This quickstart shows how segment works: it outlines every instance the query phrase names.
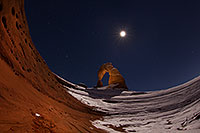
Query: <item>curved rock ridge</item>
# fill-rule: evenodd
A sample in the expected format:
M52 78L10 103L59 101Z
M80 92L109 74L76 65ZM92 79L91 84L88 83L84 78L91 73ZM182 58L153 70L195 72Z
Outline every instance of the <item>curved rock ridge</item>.
M97 87L102 87L103 85L102 81L101 81L104 75L108 72L109 74L109 78L108 85L117 84L117 85L113 87L115 88L123 88L127 90L128 90L127 85L126 87L125 81L123 77L118 70L118 69L113 66L112 63L108 62L108 63L103 64L98 71L98 78Z
M99 118L102 114L93 111L93 108L86 106L67 93L65 88L58 82L55 76L48 67L33 44L29 31L24 9L24 0L0 0L0 132L103 132L93 126L90 121Z
M107 132L114 133L126 132L149 133L199 133L200 131L200 76L184 84L165 90L156 91L150 92L145 92L125 91L117 89L108 89L105 87L94 88L90 88L86 89L82 87L78 87L72 88L66 87L69 93L84 103L91 106L95 107L99 110L104 112L108 115L99 120L93 121L93 124L97 127L106 130Z

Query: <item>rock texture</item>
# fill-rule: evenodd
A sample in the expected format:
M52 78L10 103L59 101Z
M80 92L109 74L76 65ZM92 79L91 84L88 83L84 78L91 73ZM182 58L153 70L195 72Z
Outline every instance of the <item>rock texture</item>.
M88 121L99 118L101 115L93 111L91 107L84 105L69 94L66 91L58 81L38 52L32 42L29 31L24 10L24 0L0 0L0 71L0 132L76 132L103 132L95 127ZM40 116L35 115L37 112Z
M92 88L85 89L79 86L72 88L67 86L66 88L72 95L84 103L90 106L97 107L98 111L103 111L108 115L104 117L100 120L93 121L93 124L98 127L105 130L110 133L122 132L126 132L130 133L134 132L139 133L200 133L200 75L199 77L178 86L164 90L147 92L123 91L119 89L107 89L106 87Z
M108 83L109 85L113 84L117 84L118 85L114 87L119 88L121 88L128 89L125 83L125 81L121 74L120 73L117 68L113 67L112 63L108 62L110 63L106 63L102 65L98 71L98 78L97 87L102 87L103 85L102 81L101 81L103 77L105 74L106 73L108 72L109 74L109 79Z

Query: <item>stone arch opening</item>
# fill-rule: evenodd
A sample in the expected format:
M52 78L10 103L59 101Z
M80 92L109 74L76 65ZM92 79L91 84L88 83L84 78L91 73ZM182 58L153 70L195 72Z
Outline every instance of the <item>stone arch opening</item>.
M109 74L110 73L106 72L103 77L101 81L102 81L103 85L107 85L107 84L109 80Z
M118 69L113 66L112 63L108 62L108 63L103 64L98 71L98 76L97 87L102 87L103 85L103 84L102 80L105 74L107 73L109 74L108 85L110 85L114 84L116 85L112 88L123 88L127 89L127 86L126 86L124 78L122 76L118 70Z

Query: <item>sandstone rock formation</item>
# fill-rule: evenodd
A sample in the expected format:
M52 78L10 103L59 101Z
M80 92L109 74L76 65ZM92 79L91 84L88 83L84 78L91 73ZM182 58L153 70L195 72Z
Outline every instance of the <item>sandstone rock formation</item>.
M24 9L24 0L0 0L0 132L101 132L103 131L94 127L89 120L98 119L100 115L87 106L78 101L66 92L65 88L57 81L55 75L51 71L34 46L30 36Z
M105 74L106 73L108 72L109 74L109 79L108 83L109 85L113 84L117 84L118 85L114 87L119 88L121 88L128 89L125 83L125 80L124 79L118 70L118 69L113 67L112 63L108 62L110 63L106 63L102 65L98 71L98 78L97 87L102 87L103 85L102 81L101 81L103 77Z

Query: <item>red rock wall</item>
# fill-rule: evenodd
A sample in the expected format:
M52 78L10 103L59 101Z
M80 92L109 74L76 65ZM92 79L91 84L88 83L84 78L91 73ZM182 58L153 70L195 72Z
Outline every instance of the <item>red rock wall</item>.
M37 131L58 132L76 132L80 131L84 132L89 131L93 132L94 131L99 132L101 131L92 126L89 120L98 118L97 114L88 107L82 104L67 93L63 87L57 81L54 74L51 71L34 46L30 36L27 22L24 9L24 0L0 0L0 132L6 132L10 131L19 132L33 132ZM35 117L36 112L40 113L42 117ZM89 128L91 126L94 130Z
M24 4L23 0L3 0L5 1L1 1L1 6L2 8L0 12L1 18L1 25L0 32L1 38L0 36L1 41L0 50L1 50L0 55L1 59L2 59L12 68L16 75L18 75L27 79L35 88L44 93L51 93L48 91L53 91L51 92L55 93L55 87L60 88L60 87L57 83L52 73L48 68L45 61L42 58L34 46L31 39L24 11ZM47 87L48 84L49 90L44 90L41 88L46 87Z

